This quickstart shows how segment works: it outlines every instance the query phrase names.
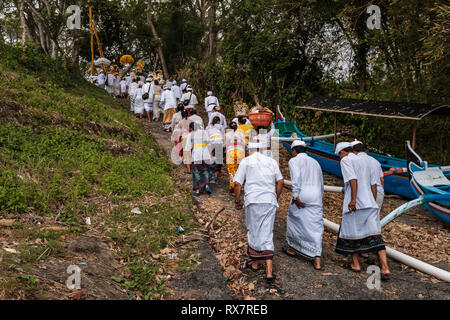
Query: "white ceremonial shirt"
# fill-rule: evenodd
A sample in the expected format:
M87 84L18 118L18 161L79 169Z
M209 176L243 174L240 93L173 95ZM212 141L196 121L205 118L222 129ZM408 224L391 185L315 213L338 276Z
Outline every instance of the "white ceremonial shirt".
M323 203L322 201L324 189L323 180L323 174L320 165L316 160L304 153L300 153L295 157L290 159L288 164L292 183L292 198L298 198L308 206L321 206L322 208Z
M231 130L227 130L225 137L226 151L227 153L232 151L236 149L243 150L241 151L245 152L246 141L243 133L239 131L235 131L230 129Z
M176 98L176 99L180 100L182 96L182 92L180 87L177 85L172 85L171 90L174 94Z
M139 86L137 82L133 82L129 85L128 92L131 98L133 96L135 92L138 88L138 86Z
M345 184L344 189L345 191L343 209L343 213L349 212L348 204L351 200L351 191L350 180L355 179L357 180L356 210L370 208L374 208L378 209L378 206L373 196L371 185L377 184L374 178L371 174L370 166L367 160L352 153L350 153L340 161L341 170Z
M170 90L164 90L164 91L161 96L161 104L164 105L164 111L165 111L172 108L176 108L177 106L176 98L175 97L174 93Z
M146 93L150 94L149 95L148 99L144 100L144 103L152 103L153 101L153 93L152 88L153 90L153 84L149 82L147 82L142 86L142 90L143 94Z
M206 130L208 134L211 144L222 144L223 146L223 133L222 128L220 125L216 124L216 125L207 127Z
M356 156L364 157L368 160L371 168L371 173L374 175L377 182L377 194L384 195L384 189L381 183L381 178L384 178L384 175L380 162L375 159L364 152L359 152Z
M190 120L198 124L199 128L204 129L204 125L203 120L200 116L196 115L193 115L187 118Z
M183 102L190 99L189 105L184 107L186 108L185 109L191 108L195 108L195 105L198 105L198 100L195 94L193 94L193 92L191 97L191 92L187 92L182 95L181 101Z
M186 151L191 151L191 159L192 163L199 163L203 161L207 162L207 163L211 161L211 154L209 150L210 143L208 135L206 131L201 129L197 130L189 133L186 139L186 143L185 148Z
M220 118L220 124L225 130L227 127L226 119L225 117L222 113L218 112L213 112L210 116L209 118L208 125L212 125L213 120L216 116Z
M276 182L283 178L278 165L276 161L271 158L264 155L259 152L255 152L255 153L243 159L240 163L237 171L235 175L234 182L237 182L242 185L245 183L244 192L245 190L245 207L251 204L260 203L272 204L278 208L278 204L276 194Z
M214 107L219 106L219 102L217 98L218 97L213 96L209 96L205 98L205 108L207 112L212 112L214 108Z

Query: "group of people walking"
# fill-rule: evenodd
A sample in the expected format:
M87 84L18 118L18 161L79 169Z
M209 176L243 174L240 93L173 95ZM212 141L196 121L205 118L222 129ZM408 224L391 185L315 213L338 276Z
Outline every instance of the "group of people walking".
M131 111L141 118L147 113L147 121L158 121L163 112L163 129L170 132L173 145L172 162L185 164L187 173L192 175L193 195L197 197L203 192L213 195L213 187L219 177L225 163L229 179L229 191L235 198L235 209L245 208L248 243L247 253L250 259L245 266L256 272L265 261L266 279L270 284L275 278L272 261L274 256L273 229L279 198L283 190L284 180L277 161L272 158L271 139L275 132L273 122L267 127L253 127L246 116L240 115L228 123L217 98L209 90L204 100L204 111L207 116L206 126L200 114L198 98L185 78L178 87L176 80L166 81L149 76L144 79L123 80L127 83L123 97L129 97ZM366 259L369 264L377 263L381 268L381 280L388 280L390 274L383 239L381 235L380 212L384 195L384 180L380 163L366 153L362 141L337 143L335 153L339 156L345 191L341 225L336 245L335 252L352 258L343 267L354 272L361 272L360 258ZM307 144L299 139L291 143L292 157L289 161L289 171L292 184L292 195L288 211L286 233L286 244L281 250L290 257L299 257L309 260L315 270L323 270L322 245L324 231L323 214L323 196L324 192L323 175L320 164L306 153ZM244 186L244 201L240 200L242 186ZM374 260L368 256L371 252L378 254Z
M380 214L384 193L384 185L383 174L380 163L365 153L362 141L337 143L335 152L341 159L340 163L345 185L345 192L341 224L335 250L339 254L351 256L351 261L343 265L343 267L357 273L361 272L360 258L366 259L369 264L378 264L381 268L381 280L388 280L390 274L383 239L381 235ZM235 196L237 209L245 207L248 235L248 253L250 260L246 266L256 271L263 259L266 263L266 278L270 283L275 277L272 269L272 261L274 253L273 228L278 202L284 182L276 161L261 152L262 146L257 143L250 143L249 148L255 152L240 163L234 180L236 184ZM286 245L282 249L288 256L305 258L310 261L315 270L323 270L322 257L322 242L324 230L323 215L323 196L324 190L322 170L318 162L306 154L306 142L296 139L291 145L292 157L289 161L289 168L292 185L292 196L288 211L286 235ZM240 190L245 181L245 200L243 205L240 196ZM373 260L368 256L371 251L379 256Z

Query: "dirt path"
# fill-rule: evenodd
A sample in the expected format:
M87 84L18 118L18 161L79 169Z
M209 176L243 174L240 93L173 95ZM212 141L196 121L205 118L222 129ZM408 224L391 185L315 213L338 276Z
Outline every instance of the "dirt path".
M202 253L205 263L214 265L209 272L213 273L221 270L223 274L218 276L207 275L206 279L215 279L221 283L207 282L207 288L214 287L218 289L226 282L234 299L413 299L450 299L450 288L448 284L420 273L390 259L389 263L393 277L391 281L382 283L380 290L371 290L366 286L369 274L365 273L368 265L362 264L363 273L356 274L342 268L345 258L333 252L337 235L328 232L324 234L323 247L324 271L315 271L309 262L286 256L281 249L285 242L287 207L291 190L285 187L280 201L280 209L277 213L274 230L275 255L274 260L274 270L278 277L273 285L265 284L263 271L255 273L244 268L246 257L246 236L244 211L235 211L233 201L228 192L228 176L225 168L213 189L213 196L203 195L195 199L197 205L194 209L194 216L204 226L221 207L225 208L214 223L209 234L209 241L216 259L212 262L210 253L206 250ZM434 219L419 210L404 216L399 223L404 224L412 221L418 228L426 227L430 233L434 233L437 241L444 242L442 246L435 246L437 255L440 259L435 265L448 270L448 231ZM339 223L338 214L342 205L343 195L326 193L324 199L324 216ZM152 123L148 125L154 138L164 149L168 155L172 147L169 134L162 131L160 123ZM184 173L185 168L181 166L174 171L180 187L191 189L191 176ZM198 282L205 282L193 275L189 281L180 280L183 284L177 287L186 290L190 285L198 287ZM290 179L286 168L289 155L283 150L280 163L285 178ZM342 185L342 180L324 173L325 184ZM385 203L387 211L405 201L400 199L387 199ZM389 236L398 234L398 228L392 227L386 237L389 247L391 243L398 244ZM192 296L197 298L208 299L206 295ZM429 252L428 248L423 248L424 252Z

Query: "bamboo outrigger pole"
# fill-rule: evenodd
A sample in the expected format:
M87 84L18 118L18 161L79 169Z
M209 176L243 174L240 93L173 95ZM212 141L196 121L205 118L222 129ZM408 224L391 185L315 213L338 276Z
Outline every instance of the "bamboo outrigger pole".
M89 13L90 31L90 35L91 53L91 75L92 77L95 73L94 60L94 41L93 36L94 38L93 32L92 13L92 8L93 7L89 6ZM90 0L88 2L90 5Z
M91 42L91 60L92 58L91 65L91 75L94 75L95 71L94 70L94 41L93 39L94 35L95 35L99 53L100 57L104 58L104 53L102 49L101 43L95 25L92 15L92 8L93 7L89 6L89 22L90 26ZM107 66L103 66L104 70L107 75L108 71ZM91 0L89 0L87 4L90 4Z

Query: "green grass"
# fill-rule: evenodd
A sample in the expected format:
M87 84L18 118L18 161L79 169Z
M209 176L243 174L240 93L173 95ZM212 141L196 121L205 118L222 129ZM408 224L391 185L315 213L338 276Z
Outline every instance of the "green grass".
M125 288L141 293L143 298L153 298L167 292L157 273L164 261L147 261L148 254L156 252L167 246L171 237L175 237L178 225L183 225L187 233L194 227L185 210L187 201L176 199L171 174L173 166L162 154L160 147L150 138L143 124L129 113L128 109L100 89L82 79L77 70L68 65L64 69L60 61L54 61L42 55L37 47L31 45L23 57L20 48L0 44L0 216L29 214L54 218L68 225L72 234L87 231L83 221L87 217L95 218L104 203L97 203L94 199L101 198L111 203L119 201L120 205L107 218L106 224L108 231L105 235L116 242L120 249L120 256L129 263L127 276L120 281ZM13 238L22 244L18 247L19 257L8 255L0 265L0 275L8 275L10 280L0 285L4 288L22 283L25 278L13 281L13 275L9 273L10 266L29 268L39 257L62 256L66 254L59 238L64 232L42 231L29 224L19 223L13 227ZM141 201L141 215L130 214L130 201ZM29 243L38 238L44 241L46 245L34 245ZM189 270L190 262L184 262L182 270ZM29 277L27 284L32 289L34 284ZM152 199L152 204L145 203L144 199ZM130 232L128 225L137 231Z

